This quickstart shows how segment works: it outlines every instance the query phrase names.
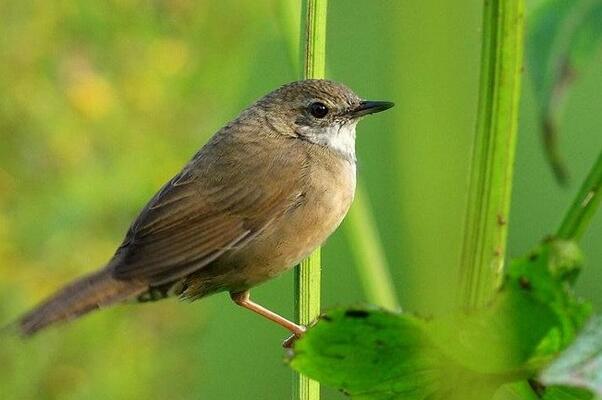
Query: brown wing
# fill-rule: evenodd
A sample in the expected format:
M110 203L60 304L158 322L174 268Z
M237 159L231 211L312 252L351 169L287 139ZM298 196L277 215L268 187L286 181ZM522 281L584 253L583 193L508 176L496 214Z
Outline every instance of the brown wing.
M169 182L148 204L134 223L116 257L118 261L114 269L114 276L119 279L141 279L153 285L158 285L179 279L207 265L232 248L244 246L271 223L282 215L293 205L298 193L300 175L298 165L291 171L284 166L298 161L287 157L279 157L257 165L256 154L243 153L227 157L213 150L213 158L204 158L202 152L184 171Z

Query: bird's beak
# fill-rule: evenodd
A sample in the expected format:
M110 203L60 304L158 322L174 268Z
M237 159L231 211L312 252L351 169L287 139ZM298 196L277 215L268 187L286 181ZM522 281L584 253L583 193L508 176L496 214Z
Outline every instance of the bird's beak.
M357 107L349 111L349 116L353 118L358 118L366 115L380 112L388 109L394 106L394 102L380 101L362 101Z

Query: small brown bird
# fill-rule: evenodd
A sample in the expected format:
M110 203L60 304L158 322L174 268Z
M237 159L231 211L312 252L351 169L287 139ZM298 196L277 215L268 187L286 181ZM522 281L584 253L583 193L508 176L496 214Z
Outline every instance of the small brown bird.
M173 295L193 300L221 291L228 291L234 302L279 324L299 336L305 329L251 301L249 297L249 289L289 269L323 243L342 221L353 200L356 183L355 127L361 117L388 109L394 103L362 100L344 85L326 80L306 80L288 84L270 93L246 109L234 120L218 131L187 165L154 196L131 225L123 242L105 267L71 283L17 321L16 327L23 336L31 335L52 324L75 318L93 310L128 300L153 301Z

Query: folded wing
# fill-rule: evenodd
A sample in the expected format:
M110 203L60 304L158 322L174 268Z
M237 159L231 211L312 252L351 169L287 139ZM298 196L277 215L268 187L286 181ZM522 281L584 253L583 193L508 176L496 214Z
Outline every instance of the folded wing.
M280 163L296 162L292 159L280 158L277 163L266 163L250 170L241 165L234 167L213 162L202 165L193 163L164 186L147 205L133 224L115 257L114 277L120 279L134 279L146 281L152 285L159 285L177 280L207 265L231 249L243 247L270 224L280 217L293 205L298 193L300 175L296 173L284 175L279 172L286 170Z

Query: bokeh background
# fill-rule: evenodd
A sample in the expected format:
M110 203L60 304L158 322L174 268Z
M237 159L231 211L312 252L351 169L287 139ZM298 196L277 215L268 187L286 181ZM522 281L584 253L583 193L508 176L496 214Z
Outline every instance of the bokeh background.
M158 188L175 173L217 129L255 99L278 86L298 78L296 1L249 1L137 0L97 2L4 0L0 2L0 324L8 322L73 277L102 265L112 254L133 217ZM397 108L361 123L358 136L359 180L365 186L402 307L429 316L445 309L452 298L461 236L471 138L475 121L479 54L481 1L330 0L327 59L328 77L348 84L366 98L396 101ZM289 397L293 374L284 363L280 343L286 332L232 305L227 295L219 295L189 305L175 300L143 305L127 305L96 313L77 322L47 331L29 341L0 337L0 399L284 399ZM530 80L525 76L510 228L509 255L521 255L557 226L587 170L602 147L602 55L578 79L562 124L561 148L568 158L573 183L566 189L556 184L543 156ZM364 299L343 225L323 249L323 306L357 303ZM582 243L587 262L578 290L602 309L602 217L599 213ZM292 272L254 290L255 299L286 315L292 316ZM344 398L341 394L325 390L325 399Z

